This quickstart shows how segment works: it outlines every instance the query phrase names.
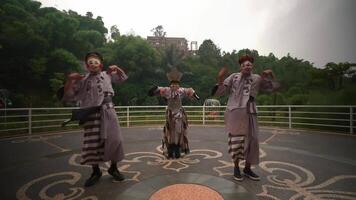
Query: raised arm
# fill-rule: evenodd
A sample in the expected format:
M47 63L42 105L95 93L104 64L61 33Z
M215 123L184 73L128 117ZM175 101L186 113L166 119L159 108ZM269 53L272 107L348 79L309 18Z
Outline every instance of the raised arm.
M124 71L122 69L115 65L110 65L112 66L109 66L107 73L111 78L111 81L114 83L119 84L127 80L128 78L128 77Z
M80 89L81 83L85 76L78 73L72 73L70 74L69 74L66 82L63 89L64 93L62 100L65 101L75 101L76 99L76 95L79 89Z
M184 96L186 96L192 99L193 98L195 98L197 100L201 99L198 97L200 96L198 96L193 88L179 88L183 90L184 94Z
M221 96L226 94L230 89L232 84L232 80L233 74L232 74L227 78L226 79L224 78L227 72L227 68L225 67L220 70L217 78L218 82L213 88L212 91L212 96Z
M272 70L268 69L269 70L264 70L261 75L261 78L259 84L259 90L269 92L273 92L280 88L280 83L277 81L275 76Z
M169 87L164 87L154 86L148 91L148 95L151 96L166 96L168 93L170 89Z

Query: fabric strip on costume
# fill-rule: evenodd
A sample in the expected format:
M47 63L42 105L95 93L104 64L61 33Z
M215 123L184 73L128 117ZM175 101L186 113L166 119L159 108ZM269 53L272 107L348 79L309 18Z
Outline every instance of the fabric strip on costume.
M92 120L87 121L84 125L84 136L82 152L82 157L81 164L91 165L96 164L97 164L103 161L104 151L104 144L100 136L100 112L94 114L89 118Z
M238 135L236 136L229 133L228 138L228 147L229 147L228 151L234 161L246 159L244 157L244 150L245 136Z

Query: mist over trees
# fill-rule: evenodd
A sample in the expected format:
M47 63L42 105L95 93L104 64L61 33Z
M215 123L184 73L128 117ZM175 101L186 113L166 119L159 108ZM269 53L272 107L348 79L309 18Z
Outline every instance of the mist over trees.
M113 102L117 105L151 105L164 104L163 99L148 97L147 92L152 85L168 86L168 81L165 74L169 71L171 66L175 66L184 73L182 80L182 87L193 87L202 99L198 101L187 101L185 105L202 105L205 99L212 98L209 93L216 82L216 77L220 68L224 66L228 67L231 73L238 71L239 67L237 61L240 55L247 53L255 58L255 73L260 73L265 69L272 69L282 85L281 89L273 94L260 94L256 100L260 105L271 104L355 104L356 100L356 82L355 63L326 63L325 68L320 69L316 68L308 61L288 55L278 59L272 52L268 55L259 55L257 50L243 49L230 52L226 52L216 46L212 40L206 39L199 47L195 55L183 55L172 46L161 49L155 49L145 39L138 36L120 34L120 27L114 26L107 30L100 16L94 18L92 13L88 11L84 17L74 11L61 11L54 8L41 8L41 3L28 0L1 0L0 11L0 89L6 89L12 102L12 107L38 107L63 106L55 97L56 90L62 86L68 73L76 71L84 73L83 56L90 51L97 51L103 54L105 67L112 64L120 66L129 74L129 80L122 85L114 87L116 94ZM164 37L166 33L161 25L151 31L157 36ZM220 98L222 103L226 103L226 98Z

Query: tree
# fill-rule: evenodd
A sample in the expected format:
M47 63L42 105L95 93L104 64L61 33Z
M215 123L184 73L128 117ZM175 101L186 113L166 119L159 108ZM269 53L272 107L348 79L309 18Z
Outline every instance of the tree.
M38 106L60 106L59 102L53 99L56 90L63 85L66 76L69 72L76 71L84 73L82 60L86 52L94 50L100 52L104 58L104 66L115 64L123 68L129 75L128 81L124 84L113 88L118 95L113 98L117 105L133 105L164 104L163 99L150 98L146 95L149 88L155 85L168 85L166 73L170 70L168 66L177 66L184 75L182 79L182 87L194 87L202 101L188 101L186 105L201 105L205 98L210 98L211 87L216 83L216 76L221 66L226 66L230 69L230 73L237 72L239 68L238 59L242 54L250 54L255 58L254 73L260 74L264 69L272 69L283 88L273 95L260 94L256 101L261 104L353 104L356 99L356 83L355 64L349 63L328 63L324 69L315 68L312 63L299 58L295 58L288 54L279 59L271 52L267 56L259 55L258 50L244 49L221 53L218 46L210 39L205 40L200 46L196 56L187 56L182 54L173 47L155 49L144 39L134 34L121 35L117 26L111 26L110 31L111 40L107 40L106 34L108 33L100 16L93 18L91 11L85 15L81 15L74 11L61 11L54 8L41 8L41 3L30 0L1 0L0 9L0 58L2 62L0 68L0 88L5 88L11 91L9 95L15 107ZM152 30L153 34L164 42L166 34L161 24ZM226 105L227 97L222 97L221 102Z
M159 53L145 40L137 36L132 36L122 35L112 42L108 43L102 48L98 49L103 53L105 65L115 64L122 67L128 73L129 79L119 87L114 86L116 92L121 96L114 98L115 103L119 105L141 105L145 104L147 98L147 92L152 85L157 85L163 83L164 75L165 74L157 71L164 71L161 67L161 58Z
M163 54L163 65L166 65L170 67L175 67L179 66L182 62L184 58L184 52L178 50L175 46L171 45L171 46L165 48Z
M41 8L41 3L29 0L2 0L0 7L0 58L4 67L0 67L0 88L6 88L10 91L15 104L14 106L38 106L53 105L53 91L64 81L57 77L62 77L70 71L78 70L79 66L79 61L88 50L93 50L102 47L106 41L105 35L107 31L100 17L93 19L88 15L82 16L73 11L60 11L54 8ZM43 87L51 84L52 90L48 87Z
M86 15L86 17L91 18L93 18L93 13L91 12L87 12Z
M344 77L347 73L351 67L353 65L350 63L341 63L337 64L332 62L328 63L327 63L325 67L325 70L327 74L331 84L331 88L334 89L339 89L343 87L343 81Z
M113 25L112 27L111 25L110 32L111 39L115 40L114 41L118 39L119 36L120 38L120 33L118 28L117 25Z
M163 27L162 25L158 25L158 26L152 29L151 32L153 32L153 35L157 37L164 37L166 36L166 32L165 32Z
M201 62L207 64L211 64L215 66L216 66L219 64L221 56L220 49L216 46L212 40L208 39L209 40L204 40L202 44L200 45L198 50L197 55L199 55Z

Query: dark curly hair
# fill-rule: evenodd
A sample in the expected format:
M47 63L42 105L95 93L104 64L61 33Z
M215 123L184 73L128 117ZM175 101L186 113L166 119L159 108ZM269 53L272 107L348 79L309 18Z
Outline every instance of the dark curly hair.
M85 59L85 61L86 63L90 56L91 57L95 57L99 58L100 61L103 62L103 59L102 55L97 52L90 52L86 54Z
M251 56L247 54L243 55L239 58L239 60L238 61L240 65L244 62L246 61L250 61L252 64L254 62L254 58Z

